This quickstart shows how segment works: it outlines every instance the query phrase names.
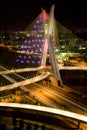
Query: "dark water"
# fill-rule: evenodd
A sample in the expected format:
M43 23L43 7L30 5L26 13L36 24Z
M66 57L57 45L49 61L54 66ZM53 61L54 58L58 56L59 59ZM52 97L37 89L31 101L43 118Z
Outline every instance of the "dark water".
M87 95L87 71L85 70L65 70L61 71L61 76L64 84L82 93Z

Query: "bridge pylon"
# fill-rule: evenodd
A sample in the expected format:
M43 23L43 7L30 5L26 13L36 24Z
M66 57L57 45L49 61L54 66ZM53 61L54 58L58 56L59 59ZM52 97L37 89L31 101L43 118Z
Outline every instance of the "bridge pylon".
M60 72L57 61L56 60L54 48L53 41L53 36L52 38L54 31L54 19L55 21L54 16L54 4L51 8L49 20L48 29L48 44L49 52L51 60L51 64L55 75L55 77L59 86L62 86L63 84L62 79L60 73Z

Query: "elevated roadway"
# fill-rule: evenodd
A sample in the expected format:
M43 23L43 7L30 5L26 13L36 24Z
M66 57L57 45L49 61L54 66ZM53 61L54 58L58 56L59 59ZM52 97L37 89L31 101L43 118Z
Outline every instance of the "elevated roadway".
M31 68L27 68L15 69L9 70L4 67L0 66L1 69L5 69L0 71L0 75L6 74L17 73L26 72L33 71L37 71L42 70L48 68L45 66L43 66ZM67 67L63 66L59 66L59 70L87 70L87 67L83 67L75 66L74 67L70 66L65 66Z
M27 110L27 113L32 113L33 114L34 113L39 115L39 114L43 116L48 116L52 117L56 116L60 116L64 117L69 118L78 122L78 123L80 127L80 123L84 123L87 124L87 116L85 116L80 114L74 113L76 112L71 112L64 110L53 108L43 106L31 105L24 104L14 103L0 103L0 110L4 110L4 111L9 109L10 111L10 115L12 111L16 112L17 111L22 110L22 112L26 112L23 110Z
M87 67L83 66L85 67L81 66L83 67L79 66L59 66L59 69L62 70L87 70Z
M33 71L37 71L47 68L44 66L36 67L32 68L28 68L16 69L9 70L4 67L0 66L1 69L5 69L2 71L0 71L0 75L7 74L15 73L26 72Z
M24 81L17 82L12 84L1 87L0 86L0 91L8 90L13 89L18 87L23 86L36 82L44 79L50 75L50 73L48 72L43 72L42 74L33 78L24 80Z

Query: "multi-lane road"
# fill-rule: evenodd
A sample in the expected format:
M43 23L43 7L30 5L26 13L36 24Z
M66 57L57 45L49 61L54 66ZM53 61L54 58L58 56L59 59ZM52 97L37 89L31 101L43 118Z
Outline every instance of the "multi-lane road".
M75 100L75 96L73 100L73 97L69 95L68 97L67 94L70 93L66 90L63 89L65 88L55 87L54 87L50 85L49 87L45 86L41 86L41 83L40 85L35 83L33 84L32 84L26 87L28 91L33 92L33 93L41 102L41 99L43 103L45 97L45 101L48 103L45 105L53 107L57 108L59 107L63 109L68 109L72 111L77 111L77 112L82 114L87 115L87 105L82 104L84 103L79 102L78 103L76 98ZM51 104L49 105L49 101Z
M67 96L68 91L65 91L64 88L56 87L50 86L52 87L48 86L50 87L45 86L41 86L41 83L40 85L35 83L33 84L32 84L26 87L27 89L27 91L31 92L35 97L37 99L41 102L47 106L54 108L58 108L56 109L60 108L62 110L66 110L80 114L87 116L87 106L86 106L83 104L79 102L77 102L77 101L74 96L74 100L72 96L70 97L71 96ZM81 128L83 128L85 130L87 129L87 125L85 124L83 125L82 123Z
M67 89L64 89L64 87L62 88L58 87L54 87L50 82L49 86L46 85L45 87L43 83L42 84L43 80L40 84L39 82L37 83L39 84L33 83L38 81L41 80L42 80L47 77L50 73L46 72L48 73L43 73L40 75L36 77L30 79L26 79L26 81L24 77L24 80L24 81L19 82L9 85L1 87L0 88L1 91L15 88L23 86L26 87L26 90L33 94L35 97L37 99L46 106L48 106L54 108L59 108L63 110L73 111L73 112L87 116L87 106L79 102L77 102L77 101L74 96L74 99L73 96L68 96L67 97L68 93ZM87 125L81 125L81 127L87 128ZM23 78L23 77L19 77L22 78ZM49 81L44 81L47 82Z

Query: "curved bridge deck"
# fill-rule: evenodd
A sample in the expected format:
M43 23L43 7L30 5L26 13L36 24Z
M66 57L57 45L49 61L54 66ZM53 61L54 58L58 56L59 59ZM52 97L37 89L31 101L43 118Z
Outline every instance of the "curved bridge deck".
M21 116L25 116L26 112L27 114L28 118L30 113L31 114L40 115L41 117L46 116L44 117L49 117L54 118L54 117L56 118L57 116L64 117L71 119L75 121L87 124L87 116L86 116L72 112L59 109L52 108L43 106L31 105L24 104L14 103L0 103L0 111L1 115L8 116L15 116L15 117L19 116L20 111L22 113Z

